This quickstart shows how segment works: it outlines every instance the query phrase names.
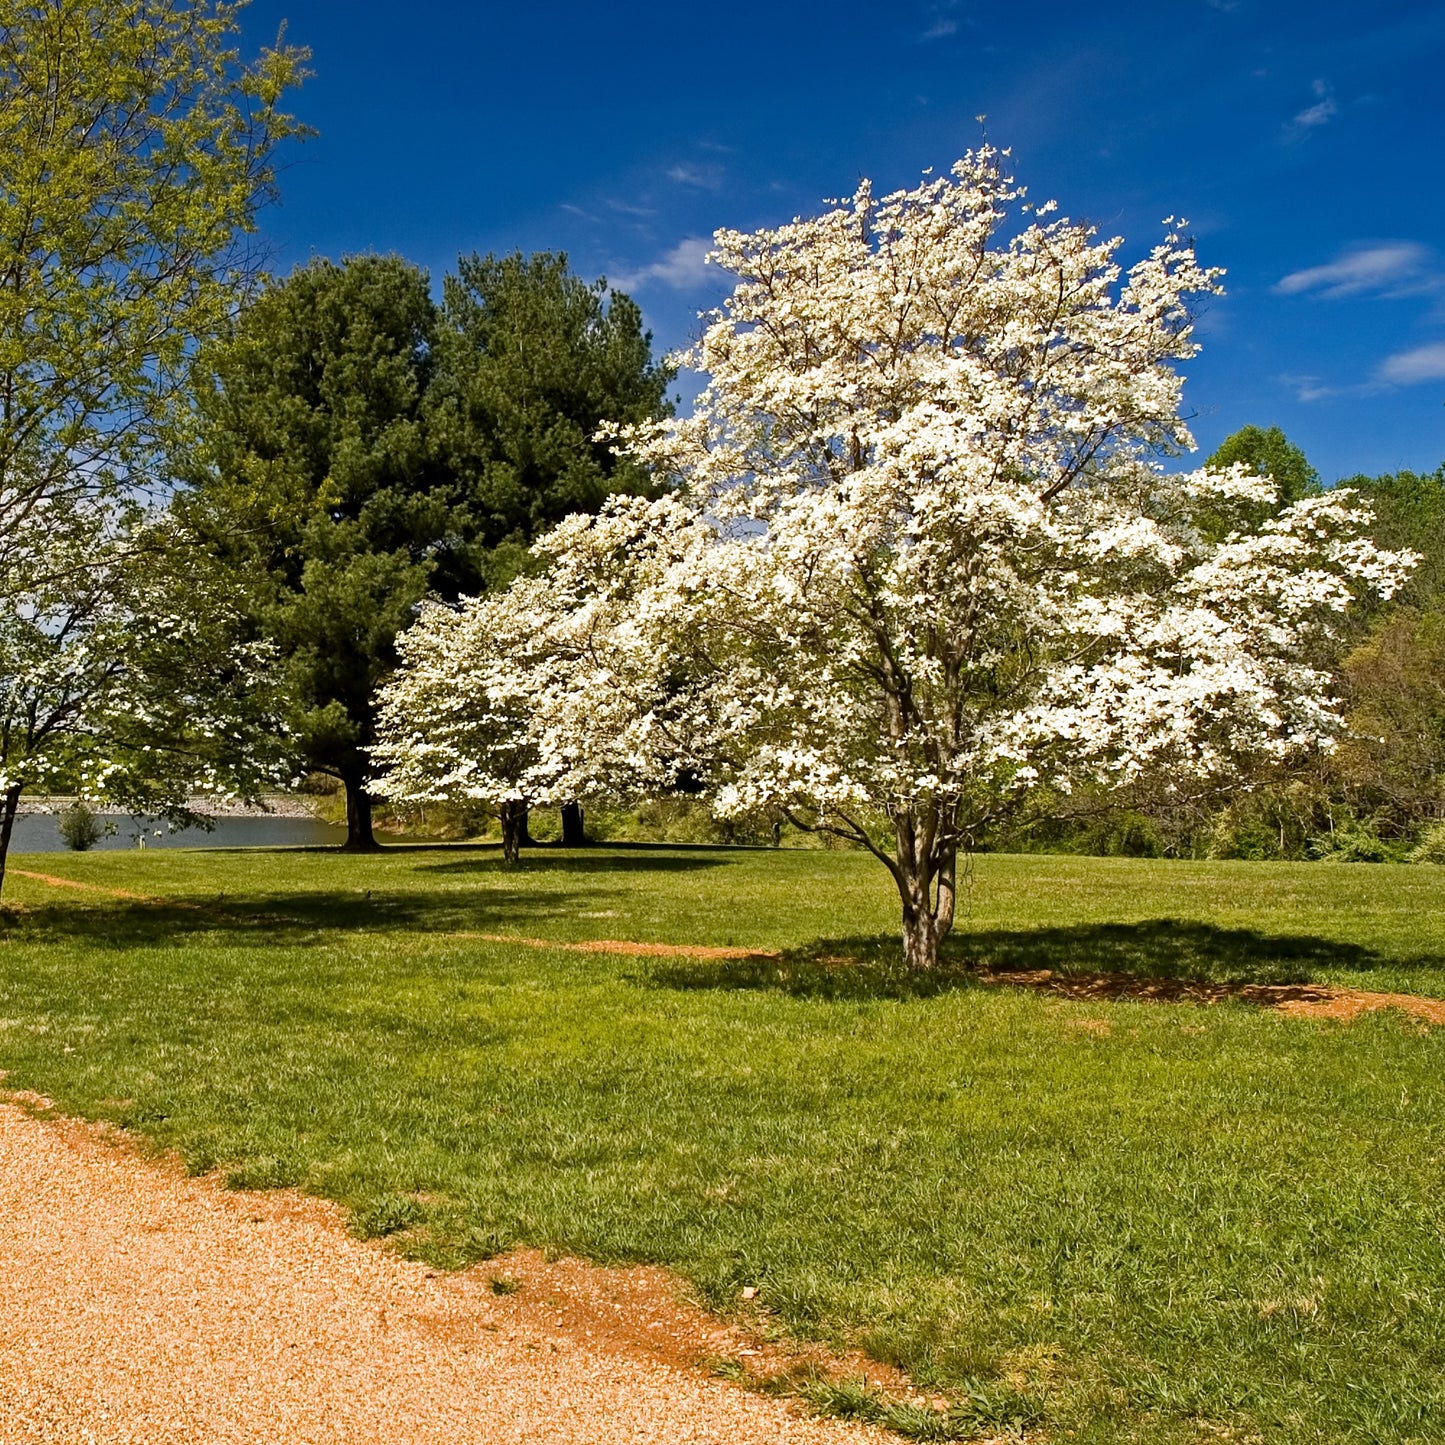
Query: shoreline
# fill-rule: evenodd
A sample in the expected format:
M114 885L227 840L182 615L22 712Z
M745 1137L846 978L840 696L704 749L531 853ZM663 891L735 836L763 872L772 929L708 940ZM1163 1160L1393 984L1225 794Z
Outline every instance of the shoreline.
M321 801L293 795L266 795L259 804L204 798L188 799L188 806L199 815L215 819L253 817L324 820L318 817L318 805ZM21 798L16 816L38 816L53 815L78 801L74 795L36 795ZM108 805L93 806L96 817L110 819L153 816L149 814L136 814Z

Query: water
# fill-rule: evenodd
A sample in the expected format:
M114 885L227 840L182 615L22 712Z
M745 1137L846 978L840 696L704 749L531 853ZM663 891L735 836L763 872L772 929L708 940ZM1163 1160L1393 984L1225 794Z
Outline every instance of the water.
M198 828L175 832L164 821L151 819L136 820L127 815L102 815L101 824L114 824L117 831L95 843L94 850L135 850L143 837L145 848L220 848L297 846L335 846L345 842L345 829L308 818L257 816L219 818L210 833ZM23 815L16 818L11 845L12 854L68 851L66 844L60 839L54 815Z

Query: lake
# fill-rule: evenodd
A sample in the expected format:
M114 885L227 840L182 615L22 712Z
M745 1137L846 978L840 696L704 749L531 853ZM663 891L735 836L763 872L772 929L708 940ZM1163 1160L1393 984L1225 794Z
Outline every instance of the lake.
M137 849L142 838L146 848L228 848L294 846L338 846L345 842L346 829L309 818L269 816L220 817L210 833L198 828L175 832L163 821L151 819L136 820L127 815L101 815L101 822L115 825L115 832L94 844L95 850ZM69 851L60 838L55 815L33 814L17 816L10 848L13 854Z

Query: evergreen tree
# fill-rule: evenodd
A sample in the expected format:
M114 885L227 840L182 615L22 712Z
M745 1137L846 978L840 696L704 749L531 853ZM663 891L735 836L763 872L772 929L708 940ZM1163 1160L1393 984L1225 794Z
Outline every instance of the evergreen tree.
M229 339L204 354L195 382L200 444L182 469L193 490L179 503L219 556L253 578L257 627L283 654L291 702L290 733L304 766L340 779L347 798L348 849L374 848L367 750L373 740L374 693L395 664L394 642L428 588L437 542L448 532L448 481L431 460L421 411L431 375L436 315L425 274L396 257L360 256L339 265L318 259L272 287L241 313Z
M395 641L429 591L449 601L505 583L526 564L533 537L570 512L596 510L611 490L645 490L647 475L593 438L606 418L643 419L663 414L670 370L654 362L638 309L630 299L572 276L562 256L464 258L438 312L424 273L395 256L312 262L273 287L240 315L229 338L203 356L196 384L199 444L180 469L192 488L181 504L218 554L255 577L256 625L285 658L292 702L291 731L304 766L340 779L347 797L348 849L374 849L369 751L375 740L375 693L396 665Z

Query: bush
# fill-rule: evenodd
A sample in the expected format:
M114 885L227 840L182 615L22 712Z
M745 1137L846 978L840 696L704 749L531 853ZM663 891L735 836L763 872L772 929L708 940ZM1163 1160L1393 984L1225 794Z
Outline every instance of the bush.
M1429 826L1423 831L1417 844L1408 855L1408 861L1415 863L1445 865L1445 822L1438 822Z
M1310 857L1321 861L1356 863L1381 863L1395 861L1398 855L1397 850L1379 836L1372 824L1351 819L1338 825L1330 832L1311 838L1309 845Z
M62 840L72 851L87 851L113 830L113 826L103 824L97 814L81 800L77 800L57 815L57 828Z

